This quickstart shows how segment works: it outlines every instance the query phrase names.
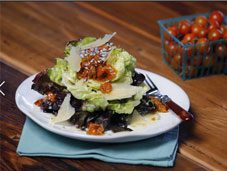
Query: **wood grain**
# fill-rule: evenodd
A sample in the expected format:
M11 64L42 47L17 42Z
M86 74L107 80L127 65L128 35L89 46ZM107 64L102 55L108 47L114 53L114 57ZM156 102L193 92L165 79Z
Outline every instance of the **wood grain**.
M142 169L151 171L154 170L169 170L165 168L159 168L147 166L142 166L122 164L117 164L107 163L92 159L65 159L61 158L41 157L19 157L16 153L16 148L18 144L23 126L25 119L25 115L21 112L20 112L16 106L14 99L16 89L19 85L27 76L8 66L0 62L1 68L1 76L0 80L5 80L6 84L2 87L2 91L6 93L5 97L1 96L1 107L0 124L1 132L0 130L1 140L0 169L3 170L67 170L82 170L80 171L95 170L130 170L134 171ZM190 166L190 169L194 169L205 170L205 168L190 160L178 153L176 164L173 170L181 170L185 168L185 166Z
M62 57L65 43L69 40L76 39L86 35L100 36L104 34L116 31L118 34L114 40L114 42L124 48L137 58L138 67L160 74L170 79L180 85L188 93L191 103L191 107L190 112L194 113L196 118L194 123L181 125L181 134L180 139L181 143L179 156L186 156L203 165L210 169L217 170L227 170L227 143L224 137L227 137L227 79L225 75L212 76L204 78L183 81L164 64L162 63L161 56L159 29L157 24L157 20L167 18L196 13L202 13L211 11L215 9L219 9L226 13L227 9L227 3L225 2L165 2L145 2L141 3L135 2L131 3L109 2L81 2L77 3L69 2L54 3L48 2L43 3L39 2L25 2L21 3L3 2L0 5L1 16L0 17L0 29L1 33L0 44L0 57L3 62L28 75L32 74L53 65L56 57Z

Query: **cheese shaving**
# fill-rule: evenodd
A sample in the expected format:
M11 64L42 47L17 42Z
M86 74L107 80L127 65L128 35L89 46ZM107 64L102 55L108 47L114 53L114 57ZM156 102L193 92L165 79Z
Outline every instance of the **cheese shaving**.
M109 42L112 37L116 35L116 32L115 32L111 34L104 34L106 35L102 38L100 38L95 41L81 47L81 50L87 49L91 48L98 47L105 44L105 43Z
M51 121L52 124L53 122L53 124L65 121L69 119L74 115L75 111L75 109L71 106L70 101L71 95L69 94L67 94L66 97L65 97L63 102L62 105L61 105L59 110L57 116L54 116Z

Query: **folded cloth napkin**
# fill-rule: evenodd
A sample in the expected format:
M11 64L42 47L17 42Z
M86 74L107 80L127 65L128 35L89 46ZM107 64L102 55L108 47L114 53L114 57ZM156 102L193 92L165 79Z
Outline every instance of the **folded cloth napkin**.
M178 144L178 127L166 133L159 136L144 140L135 142L114 144L102 143L86 142L68 138L52 133L46 130L39 126L31 120L27 118L25 123L18 147L17 148L17 153L22 156L49 156L53 157L76 158L93 158L101 160L108 162L119 163L136 164L140 164L158 166L166 167L173 166L176 155Z

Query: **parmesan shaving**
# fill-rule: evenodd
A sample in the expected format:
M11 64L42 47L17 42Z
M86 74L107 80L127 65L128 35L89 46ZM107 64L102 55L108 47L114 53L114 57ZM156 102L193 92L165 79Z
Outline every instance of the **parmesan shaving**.
M80 69L81 58L80 57L80 47L72 47L70 51L70 53L68 57L66 57L67 62L68 60L69 65L73 71L78 72Z
M115 100L129 98L138 93L138 91L141 91L142 87L134 86L125 84L121 84L117 83L119 84L112 84L112 91L108 94L104 94L104 96L106 99L107 100Z
M62 105L61 105L59 110L57 116L54 116L51 121L52 124L53 122L53 124L65 121L69 119L74 115L75 111L75 109L71 106L70 101L71 95L69 94L67 94L66 97L65 97L63 102Z
M95 41L81 47L81 50L87 49L91 48L98 47L105 44L105 43L109 42L112 37L116 35L116 32L115 32L111 34L104 34L106 35L102 38L100 38Z

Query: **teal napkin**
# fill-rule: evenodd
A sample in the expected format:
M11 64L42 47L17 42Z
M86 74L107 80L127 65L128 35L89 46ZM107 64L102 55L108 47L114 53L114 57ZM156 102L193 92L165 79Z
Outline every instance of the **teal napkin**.
M166 167L173 166L175 161L176 153L178 145L178 127L166 133L159 136L144 140L135 142L114 144L86 142L72 139L61 136L50 132L46 130L39 126L31 120L27 118L25 123L18 147L17 148L17 153L22 156L46 156L68 158L93 158L101 160L108 162L119 163L136 164L140 164L158 166Z

